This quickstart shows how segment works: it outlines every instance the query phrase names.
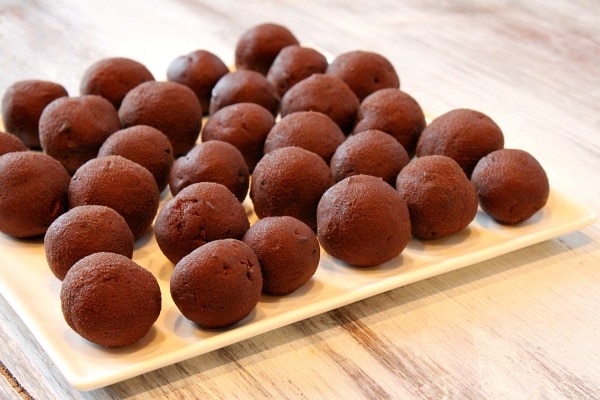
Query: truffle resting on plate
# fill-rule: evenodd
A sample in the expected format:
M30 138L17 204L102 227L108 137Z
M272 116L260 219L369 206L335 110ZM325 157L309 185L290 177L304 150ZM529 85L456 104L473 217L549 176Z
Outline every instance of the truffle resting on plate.
M277 90L280 96L283 96L292 86L315 73L325 73L328 65L328 62L324 55L315 49L298 45L290 45L281 50L273 62L267 74L267 78Z
M12 134L5 132L0 131L0 155L12 152L21 151L25 151L29 150L27 146L16 136Z
M158 318L161 310L161 292L156 278L147 270L125 256L107 252L92 254L81 259L70 269L62 283L60 295L62 312L66 322L75 332L88 341L104 347L120 347L133 344L144 337Z
M227 105L248 102L259 104L268 110L275 116L279 111L280 98L274 86L267 80L265 76L255 71L249 70L236 70L225 75L217 82L212 91L210 106L210 113L211 115Z

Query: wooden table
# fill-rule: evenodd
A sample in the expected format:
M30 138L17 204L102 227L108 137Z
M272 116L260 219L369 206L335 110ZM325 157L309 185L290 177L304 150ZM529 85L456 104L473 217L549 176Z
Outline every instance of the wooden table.
M438 115L453 108L468 107L487 113L503 128L507 147L527 149L545 166L553 188L569 195L573 200L597 210L600 193L600 8L595 0L524 1L340 1L318 2L280 1L130 1L78 2L62 0L5 0L0 3L0 93L17 79L40 78L59 82L76 95L82 71L99 58L124 55L145 63L157 78L164 79L166 67L173 58L199 48L210 50L231 64L237 37L252 25L271 20L289 27L303 43L316 45L334 55L356 49L377 51L391 60L399 72L404 90L412 95L430 115ZM0 373L0 398L142 398L454 398L493 399L600 398L600 227L597 223L582 230L434 278L391 291L112 386L88 392L73 391L8 304L0 296Z

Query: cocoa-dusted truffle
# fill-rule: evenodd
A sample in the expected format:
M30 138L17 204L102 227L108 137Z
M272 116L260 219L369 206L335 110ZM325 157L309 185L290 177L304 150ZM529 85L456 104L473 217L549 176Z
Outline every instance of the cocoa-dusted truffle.
M243 241L250 246L257 256L261 268L263 279L263 292L274 295L286 295L293 292L308 282L317 270L320 258L320 247L316 235L309 226L297 219L289 216L280 216L276 217L267 217L259 220L253 224L243 237Z
M123 255L105 252L91 254L81 259L70 269L62 283L60 295L62 312L66 322L73 330L88 341L104 347L120 347L132 344L143 338L149 331L161 312L161 292L156 278L147 270Z
M476 215L478 205L477 194L473 185L458 164L452 159L446 156L433 155L420 157L412 160L398 175L395 187L407 203L410 214L412 229L412 235L420 239L435 239L450 235L466 228Z
M122 128L117 112L111 103L103 97L95 95L84 95L79 97L63 97L53 101L44 109L39 122L40 141L43 151L61 162L71 175L87 161L96 157L99 149L103 142L113 133Z
M41 147L38 127L40 117L45 107L53 101L59 98L68 96L67 90L60 84L48 81L40 80L26 80L13 83L6 91L2 99L2 118L6 130L21 139L25 145L31 148L37 148Z
M316 73L325 73L328 65L328 62L325 56L315 49L298 45L292 45L286 47L281 50L273 62L267 74L267 78L277 90L280 96L283 96L287 90L302 80Z
M488 116L478 111L467 109L455 109L435 118L423 131L419 139L416 150L417 157L428 155L442 155L447 156L455 160L469 177L480 158L495 150L503 148L504 144L503 133L497 124Z
M68 209L68 191L70 176L61 164L51 157L42 153L29 151L13 152L0 156L0 231L16 238L28 238L44 234L53 221Z
M270 131L265 141L264 148L264 154L280 148L292 146L297 146L313 152L320 156L328 163L338 146L343 143L346 138L339 126L330 118L326 115L318 112L310 111L302 111L289 114L279 120Z
M6 132L0 131L0 155L12 152L19 151L25 151L29 150L27 146L16 136L12 134Z
M394 189L380 178L367 175L355 175L338 182L325 192L318 205L317 214L317 231L319 242L328 254L349 264L360 267L369 267L381 264L397 256L404 250L410 239L410 219L406 203Z
M241 241L234 239L224 239L211 242L195 250L179 262L175 267L170 279L170 291L173 301L185 318L205 328L220 328L232 325L247 317L257 305L260 298L262 286L262 278L260 266L256 256L250 247Z
M249 102L258 104L266 108L275 116L279 109L280 98L274 86L267 80L265 76L255 71L249 70L237 70L224 75L213 88L210 104L210 114L213 114L225 106L238 103Z
M263 107L255 103L237 103L222 108L216 112L208 119L202 132L202 141L218 140L227 142L235 146L243 155L250 172L253 172L255 166L263 155L263 148L266 137L275 123L275 119L270 111Z
M183 189L174 197L168 201L158 214L154 227L156 240L161 250L169 260L175 264L185 256L197 248L215 240L230 238L241 239L249 227L249 221L243 206L229 190L221 184L212 182L202 182L193 184Z
M98 95L103 97L112 103L114 107L118 110L125 95L132 89L144 82L149 81L155 81L152 73L142 64L132 59L121 57L113 57L99 60L88 67L84 73L80 85L80 93L83 95Z
M299 219L314 229L316 225L316 210L318 202L322 195L333 183L333 178L330 169L321 157L314 153L298 147L285 147L266 154L257 165L254 171L250 187L250 194L256 215L260 218L271 216L277 216L288 215Z
M472 174L471 179L477 191L481 208L494 219L505 224L516 224L527 220L544 207L548 199L550 190L548 178L542 166L531 154L523 150L513 149L501 149L490 153L486 156L479 160Z
M72 208L83 205L103 205L113 209L123 216L136 239L146 232L152 223L158 209L159 197L159 191L153 176L148 170L135 162L117 155L94 158L86 163L76 171L71 180L69 187L69 206Z
M119 109L119 116L124 128L136 125L149 125L159 130L167 136L171 142L176 157L186 153L194 146L200 134L202 123L202 109L199 101L194 92L186 86L175 82L163 82L149 81L141 84L130 91L125 97Z
M58 217L49 227L44 237L44 246L46 259L51 270L58 279L63 280L70 268L79 260L91 254L101 252L110 252L120 254L129 258L133 257L134 243L134 238L124 218L114 210L105 206L95 205L84 205L72 209Z
M249 171L241 152L234 146L229 143L221 141L208 141L196 145L188 154L177 159L172 168L169 180L171 193L175 195L184 188L194 183L205 182L214 182L222 184L230 190L241 203L247 195L249 184Z

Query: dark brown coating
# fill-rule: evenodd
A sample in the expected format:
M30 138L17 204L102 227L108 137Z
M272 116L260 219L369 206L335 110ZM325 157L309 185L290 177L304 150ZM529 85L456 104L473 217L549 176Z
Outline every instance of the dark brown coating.
M279 109L280 98L274 86L267 80L265 76L255 71L249 70L237 70L224 75L213 88L210 104L210 113L211 115L227 105L248 102L259 104L269 110L275 117Z
M219 79L229 72L228 68L225 64L217 55L205 50L197 50L181 56L174 59L169 65L167 71L167 79L187 86L194 91L200 102L203 111L206 115L209 110L212 89L215 86Z
M353 130L354 133L371 129L375 129L383 131L389 134L402 144L411 157L414 155L417 143L422 131L426 125L426 121L424 113L421 107L415 99L406 93L398 89L392 88L379 90L364 98L359 107L357 114L356 123Z
M297 146L313 152L323 158L326 163L328 163L338 146L343 143L346 137L338 125L330 118L326 115L318 112L310 111L302 111L289 114L282 118L273 126L266 139L264 145L264 152L265 154L280 148L292 146Z
M205 182L214 182L222 184L230 190L241 203L248 193L249 183L249 170L241 153L235 146L223 141L209 141L197 144L188 154L177 159L173 165L169 179L170 192L175 195L184 188L194 183Z
M0 155L12 152L21 151L25 151L29 150L27 146L23 143L23 141L16 136L12 134L6 132L0 131Z
M361 101L370 94L382 89L389 88L399 88L401 83L394 67L388 59L377 53L366 51L357 50L338 55L328 66L326 73L340 78L350 87Z
M210 182L194 183L185 188L166 203L157 216L154 227L156 240L163 254L174 264L197 248L216 240L229 238L241 239L249 227L249 221L243 206L227 188L219 183Z
M316 235L310 227L299 220L289 216L280 216L276 217L267 217L259 220L251 226L244 236L243 241L250 246L256 255L260 264L263 280L263 292L274 295L286 295L293 292L308 282L317 270L320 258L320 247Z
M208 119L202 132L202 142L218 140L227 142L235 146L243 155L250 172L252 172L258 161L262 158L264 142L268 134L275 123L275 119L270 111L263 107L255 103L237 103L222 108L213 114Z
M433 155L420 157L412 160L399 174L396 183L396 188L407 203L410 214L412 229L412 235L417 238L426 240L444 237L460 231L468 226L477 213L478 203L477 194L473 185L458 164L452 159L446 156Z
M359 105L358 98L346 83L336 76L324 74L314 74L309 77L299 82L286 92L281 101L280 114L283 117L294 112L303 111L317 111L325 114L338 124L344 133L348 133L352 130Z
M123 99L128 92L140 84L147 81L155 81L152 73L142 64L132 59L120 57L102 59L94 63L87 68L84 73L80 85L80 92L83 96L89 94L102 96L111 102L118 111Z
M235 51L235 65L237 69L244 69L253 70L266 75L271 65L278 54L284 47L299 44L297 39L289 29L281 25L272 23L265 23L254 26L243 33L236 44Z
M416 150L417 157L428 155L445 155L455 160L469 177L480 158L495 150L503 148L504 144L503 133L497 124L488 116L478 111L467 109L455 109L435 118L423 131L419 139Z
M325 73L328 65L328 62L325 56L313 48L303 47L299 45L292 45L286 47L281 50L273 62L267 73L267 78L277 90L280 96L283 96L292 86L315 73Z
M16 238L28 238L44 234L53 221L68 209L68 188L71 177L60 163L51 157L42 153L29 151L13 152L0 156L0 231Z
M158 209L159 197L159 191L153 176L148 170L135 162L117 155L111 155L90 160L77 170L73 176L69 188L69 206L72 208L83 205L102 205L112 208L123 216L136 239L145 233L151 225Z
M355 175L338 182L325 193L319 203L317 211L317 233L320 244L328 254L349 264L360 267L369 267L378 265L394 258L402 252L410 240L410 219L407 205L398 192L380 178L367 175Z
M56 99L68 96L67 90L60 84L48 81L38 80L25 80L13 83L5 92L2 101L2 118L6 130L20 138L27 147L34 148L41 148L38 128L40 116L46 106Z
M548 199L550 190L548 178L543 168L537 160L528 152L516 149L502 149L490 153L478 162L472 174L471 179L477 191L481 208L494 219L505 224L516 224L527 220L544 207Z
M316 211L318 202L322 195L334 182L330 169L321 157L314 153L298 147L285 147L266 154L257 165L254 171L250 187L250 194L256 215L260 218L287 215L297 218L312 228L316 228Z
M170 279L170 291L172 299L184 317L205 328L220 328L232 325L247 317L255 308L260 298L262 286L262 278L260 266L256 256L250 247L241 241L234 239L224 239L211 242L195 250L179 262L175 267Z
M142 83L130 91L125 97L119 109L119 117L124 128L136 125L149 125L163 132L171 142L175 157L187 153L195 144L200 134L202 123L202 108L198 99L193 91L186 86L175 82L161 82L151 81Z
M362 174L380 177L394 188L397 175L410 161L409 157L405 149L396 139L384 132L377 130L368 130L352 135L338 147L330 161L330 166L334 179L338 182L349 176Z
M51 270L58 279L63 280L70 268L78 261L88 255L101 252L110 252L123 255L129 258L133 257L134 243L134 238L129 227L123 217L113 209L98 205L84 205L72 209L58 217L49 227L44 237L44 246L46 259Z
M160 192L167 186L170 171L174 162L173 148L167 136L157 129L146 125L138 125L117 131L107 138L100 148L98 153L98 157L113 155L119 155L138 163L150 171L153 175Z
M80 260L70 269L62 283L60 295L62 312L67 324L82 337L91 342L104 347L120 347L133 344L144 337L158 318L161 310L161 292L156 278L147 270L123 255L103 252L89 255Z

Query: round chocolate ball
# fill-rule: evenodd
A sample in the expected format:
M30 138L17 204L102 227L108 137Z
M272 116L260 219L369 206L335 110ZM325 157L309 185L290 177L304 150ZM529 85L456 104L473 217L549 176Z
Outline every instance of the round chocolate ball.
M25 151L29 150L27 146L23 143L23 141L16 136L12 134L5 132L0 131L0 155L12 152L21 151Z
M273 62L266 76L269 81L277 90L280 96L283 96L287 90L302 80L316 73L325 73L328 65L328 62L325 56L313 48L303 47L299 45L290 45L281 50Z
M274 86L267 80L265 76L255 71L249 70L237 70L224 75L213 88L210 104L210 113L211 115L227 105L248 102L259 104L269 110L275 117L279 109L280 98Z

